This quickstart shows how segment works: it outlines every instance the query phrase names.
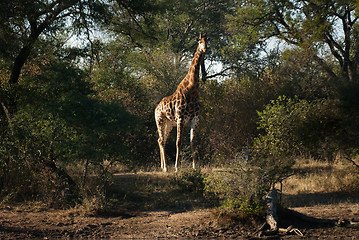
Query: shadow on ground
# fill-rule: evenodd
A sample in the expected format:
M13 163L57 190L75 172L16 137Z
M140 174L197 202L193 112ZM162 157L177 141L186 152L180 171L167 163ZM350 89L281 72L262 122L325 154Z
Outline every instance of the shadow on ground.
M184 182L180 174L170 173L152 173L133 173L115 174L113 184L109 192L111 198L118 202L116 205L123 209L130 211L163 211L182 212L208 208L218 205L218 200L214 199L204 198L203 193L203 189L192 189L189 185L194 183L188 182Z
M335 204L344 203L359 203L359 193L337 192L330 192L328 193L308 193L291 195L285 194L282 195L282 200L283 204L287 207L307 207L321 205Z

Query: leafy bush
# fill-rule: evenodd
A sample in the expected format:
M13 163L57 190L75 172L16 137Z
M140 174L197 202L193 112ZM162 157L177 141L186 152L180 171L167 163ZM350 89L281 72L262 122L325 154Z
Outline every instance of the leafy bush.
M77 198L86 182L88 166L101 166L104 160L111 162L128 159L129 147L126 142L126 135L129 131L129 126L136 126L136 120L116 103L104 103L92 97L93 92L90 85L86 81L86 76L81 70L72 67L65 63L57 63L44 69L39 76L29 76L24 78L18 88L13 90L17 97L16 106L12 108L11 121L3 126L4 133L0 137L0 163L1 169L0 176L1 196L12 194L18 198L35 197L48 198L49 202L67 200L72 201L73 197ZM66 168L70 163L84 168L80 178L75 178L69 174Z
M237 221L246 221L246 219L251 218L255 219L262 218L264 213L264 196L269 189L271 185L268 180L268 177L266 171L251 164L251 162L241 157L234 159L232 164L222 171L213 173L205 179L205 190L209 193L214 194L222 200L222 204L218 211L218 215L225 218L228 217L232 220Z
M187 169L189 170L182 171L179 175L175 177L174 181L176 182L182 192L192 192L196 193L201 194L204 192L205 185L204 180L205 180L205 176L200 169Z
M256 158L293 159L293 156L304 155L313 155L322 158L331 158L334 152L337 148L335 139L337 135L340 122L338 103L333 100L317 100L310 102L306 100L300 100L297 98L288 98L281 95L278 99L268 104L262 112L258 112L259 116L259 129L264 132L258 136L254 141L254 154ZM288 164L292 165L292 160L288 160Z
M277 183L294 173L292 168L296 156L307 153L310 154L315 152L323 142L323 140L331 135L326 132L331 130L337 125L336 104L328 100L319 100L310 102L296 98L288 98L283 96L267 105L262 112L258 112L259 118L259 130L261 133L254 141L250 154L238 154L228 169L222 172L215 173L206 179L206 191L216 194L223 199L223 203L220 209L220 215L230 215L234 218L240 219L244 217L253 216L261 216L264 208L263 199L267 192Z

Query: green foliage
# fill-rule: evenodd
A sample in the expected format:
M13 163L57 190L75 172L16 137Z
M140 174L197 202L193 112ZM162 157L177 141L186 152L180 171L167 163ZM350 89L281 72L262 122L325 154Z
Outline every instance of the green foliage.
M296 103L298 100L289 99L284 96L277 99L277 100L266 106L266 109L261 112L258 112L260 118L259 123L259 128L264 129L266 132L265 136L261 135L257 140L258 143L254 145L257 146L261 142L262 146L258 152L265 150L267 156L274 155L286 155L290 153L294 153L300 149L302 143L295 137L297 136L293 129L296 130L301 127L295 127L302 123L301 118L305 118L305 114L302 114ZM306 105L307 101L303 101L304 105Z
M258 112L260 119L259 124L259 128L265 132L255 139L254 146L254 153L258 156L266 158L272 157L277 158L286 158L291 156L306 155L312 155L320 157L331 157L331 154L336 150L335 139L337 135L337 130L340 124L340 119L337 102L330 100L317 100L310 102L296 98L293 99L283 96L267 105L263 112Z
M358 24L356 21L357 11L356 5L354 0L345 1L337 0L330 1L322 0L317 1L285 0L272 1L264 0L251 0L249 1L239 1L237 6L236 13L228 15L228 30L231 34L234 43L228 47L228 53L240 60L247 57L249 63L253 59L261 56L262 49L268 46L269 40L278 39L279 41L288 45L300 48L304 52L310 51L311 56L311 60L324 72L332 79L338 80L344 77L348 81L357 81L357 71L359 62L355 57L358 53L357 42L356 40L358 36L355 29ZM331 65L333 58L339 66L339 69ZM345 35L338 34L338 29L343 30ZM354 48L353 52L348 50Z
M258 117L257 110L262 108L268 101L276 96L277 92L276 86L273 86L272 79L268 76L261 79L252 79L248 77L239 80L235 79L227 79L221 82L214 80L208 80L205 85L201 85L201 100L202 107L201 112L202 116L200 124L200 130L204 135L208 142L204 144L205 151L209 154L208 158L213 158L213 154L219 155L220 154L225 161L233 157L245 147L251 144L252 140L258 133L257 126ZM220 158L214 157L217 161Z
M110 152L116 155L117 149L120 153L124 146L123 141L118 134L124 134L128 125L132 120L129 114L114 103L103 103L91 97L92 91L89 85L84 81L84 77L79 70L73 69L63 64L59 64L52 67L38 78L37 84L33 87L34 81L29 81L32 91L30 99L23 99L26 107L34 107L43 112L49 112L63 120L76 131L76 138L81 140L81 145L73 144L78 148L71 153L80 159L85 159L89 157L95 159L99 156L105 155ZM68 137L68 139L75 140L74 138ZM98 162L102 160L100 156Z
M263 169L257 167L243 158L238 158L230 165L230 169L219 172L215 172L207 177L205 180L205 188L206 192L214 194L223 200L218 214L223 217L227 216L236 221L241 221L247 219L251 216L263 217L264 209L264 196L270 187L270 183L268 177Z
M248 151L238 155L229 166L229 170L213 174L206 179L206 190L216 194L223 199L223 203L220 209L219 215L228 215L232 218L241 218L255 215L259 216L263 215L264 204L263 201L265 194L278 182L293 174L293 166L295 157L301 154L323 154L324 147L320 148L325 142L335 142L326 140L331 136L328 131L335 136L335 129L338 124L337 106L331 100L319 100L310 102L296 98L293 99L282 96L268 104L263 111L258 112L259 118L259 130L263 131L254 141L250 156L248 156ZM333 151L333 146L325 145L326 153Z
M233 11L234 1L228 0L213 1L205 0L195 1L187 0L177 1L167 0L163 1L156 0L152 1L131 1L127 3L117 1L118 5L116 10L116 15L113 20L113 30L118 33L127 37L136 47L152 49L165 46L175 53L185 52L187 54L191 53L195 50L196 44L193 38L198 36L200 32L207 32L213 39L213 45L222 46L226 43L225 35L223 35L225 24L225 15ZM212 48L211 52L215 52L219 53L220 48ZM217 53L215 57L219 58Z
M175 177L174 181L179 187L183 192L194 192L199 194L203 194L205 187L205 174L199 169L188 169L190 170L181 171L179 175Z
M67 173L65 167L69 164L88 162L86 164L101 165L104 160L111 161L123 161L128 159L129 147L126 142L125 137L128 131L128 126L135 126L136 121L116 103L103 103L93 98L91 88L85 80L85 76L82 71L61 62L43 70L41 75L37 77L29 77L24 79L18 89L14 90L18 96L16 104L17 108L11 117L11 124L8 124L6 133L0 137L1 144L0 155L2 169L1 176L2 193L5 194L19 188L14 194L21 193L22 197L34 195L54 195L52 199L58 199L62 191L76 191L75 183L79 188L80 182L76 183ZM14 177L21 175L24 179Z

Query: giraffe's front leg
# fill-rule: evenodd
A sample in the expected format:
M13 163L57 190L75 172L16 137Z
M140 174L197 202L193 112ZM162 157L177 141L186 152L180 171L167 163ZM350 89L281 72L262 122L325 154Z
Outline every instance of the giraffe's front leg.
M175 169L176 173L178 170L178 166L180 158L181 145L182 141L182 137L184 125L183 119L182 121L181 119L177 121L177 132L176 149L176 154Z
M165 155L165 144L164 146L163 141L160 137L158 140L158 142L160 150L161 166L161 170L162 168L163 172L167 172L166 162Z
M198 125L199 119L200 118L196 117L192 120L191 124L190 137L190 141L192 153L193 163L193 169L197 168L196 167L197 156L196 139L196 129Z

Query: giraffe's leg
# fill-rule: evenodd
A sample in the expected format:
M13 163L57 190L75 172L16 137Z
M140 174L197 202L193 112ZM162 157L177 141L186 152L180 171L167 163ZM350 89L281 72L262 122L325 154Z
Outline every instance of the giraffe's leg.
M176 173L178 170L178 166L180 159L180 154L182 139L183 130L184 126L184 122L182 120L178 120L177 123L177 132L176 149L176 154L175 169Z
M156 114L156 122L159 136L158 141L160 151L161 165L161 169L165 172L167 172L166 160L165 151L165 147L167 139L171 130L172 130L173 126L165 117L158 117Z
M161 165L161 169L165 172L167 172L166 162L165 155L165 146L164 142L162 138L159 138L158 141L159 146L160 150Z
M192 153L193 163L193 169L197 168L196 167L197 156L196 139L196 129L198 125L199 120L198 117L196 117L192 120L191 124L190 135L190 141Z
M165 147L168 137L174 126L174 124L168 120L166 118L166 123L164 128L163 139L163 149L162 153L163 159L163 163L160 164L163 165L163 168L162 168L164 172L167 172L166 160L165 155Z
M165 142L166 144L165 135L165 121L163 117L161 117L156 111L155 117L158 133L159 137L158 139L158 143L160 151L161 164L161 168L165 173L167 170L165 160Z

